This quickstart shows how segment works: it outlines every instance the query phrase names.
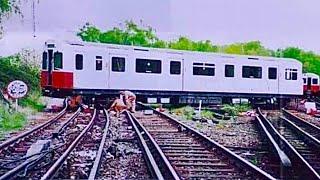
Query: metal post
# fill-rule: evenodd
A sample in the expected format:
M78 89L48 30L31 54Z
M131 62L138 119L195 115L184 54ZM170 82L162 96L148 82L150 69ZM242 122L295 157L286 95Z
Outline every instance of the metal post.
M15 108L17 112L18 110L18 99L15 99Z
M201 113L202 100L199 100L199 117L202 118Z

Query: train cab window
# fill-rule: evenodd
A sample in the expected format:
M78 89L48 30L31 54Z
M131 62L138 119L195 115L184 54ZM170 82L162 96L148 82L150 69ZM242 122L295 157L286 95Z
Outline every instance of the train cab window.
M234 65L225 65L225 77L234 77Z
M117 72L125 72L125 58L123 57L112 57L112 71Z
M102 69L102 56L96 56L96 69L97 71L101 71Z
M54 68L55 70L59 69L62 69L63 67L63 54L60 52L55 52L54 55Z
M271 79L277 79L277 68L271 67L269 67L268 70L268 78Z
M82 70L83 68L83 55L81 54L76 54L75 59L76 70Z
M136 72L139 73L150 73L161 74L161 60L142 59L136 59Z
M47 52L43 52L42 59L42 69L45 70L47 69L48 63L48 53Z
M297 69L291 69L287 68L286 70L285 68L285 79L288 80L297 80L298 78L297 79L298 74Z
M250 78L261 79L262 77L262 67L250 66L242 66L242 77L245 78Z
M215 74L215 64L207 63L193 63L193 75L210 76L214 76Z
M179 61L171 61L170 64L170 74L174 74L178 75L181 74L181 62Z
M313 78L312 80L312 84L317 85L318 83L318 79Z
M307 83L306 78L303 78L303 83L306 84Z

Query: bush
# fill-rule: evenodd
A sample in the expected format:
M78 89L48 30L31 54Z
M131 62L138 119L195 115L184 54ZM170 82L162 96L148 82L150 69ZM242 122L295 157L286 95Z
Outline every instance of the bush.
M0 129L7 131L10 130L19 129L23 127L26 123L26 121L25 114L17 112L10 112L8 108L2 105L0 105Z
M192 120L192 118L195 112L193 107L189 106L184 106L186 107L183 107L175 109L172 110L173 113L184 118L184 119L191 120Z
M207 110L202 110L201 112L201 116L204 118L209 119L214 119L214 112Z
M241 112L245 112L249 110L250 110L251 107L248 104L234 105L225 104L222 109L223 110L231 116L236 116Z
M45 106L41 101L40 96L41 98L41 93L38 91L33 91L35 92L31 92L28 96L24 98L19 101L19 104L24 107L29 107L33 109L34 110L38 111L42 111L45 107Z

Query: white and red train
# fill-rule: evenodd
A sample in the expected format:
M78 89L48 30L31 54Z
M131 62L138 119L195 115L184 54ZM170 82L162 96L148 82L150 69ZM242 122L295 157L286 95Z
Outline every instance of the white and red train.
M319 78L308 73L303 75L301 62L293 59L236 55L164 49L119 45L94 43L61 41L46 41L43 56L41 79L41 84L44 94L56 97L61 97L73 95L81 95L93 97L109 97L118 94L119 90L130 90L136 93L139 99L143 101L189 103L197 102L201 99L205 103L213 103L221 97L231 98L235 97L252 98L257 97L267 98L271 97L282 98L289 98L303 95L303 90L319 91Z
M312 95L319 95L320 87L319 79L319 75L312 73L304 73L303 76L303 92L304 90L305 94Z

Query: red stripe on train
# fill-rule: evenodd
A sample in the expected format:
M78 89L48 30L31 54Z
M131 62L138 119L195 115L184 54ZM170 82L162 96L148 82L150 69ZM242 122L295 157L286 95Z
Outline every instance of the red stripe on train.
M58 89L73 89L73 73L69 72L52 71L52 87Z

